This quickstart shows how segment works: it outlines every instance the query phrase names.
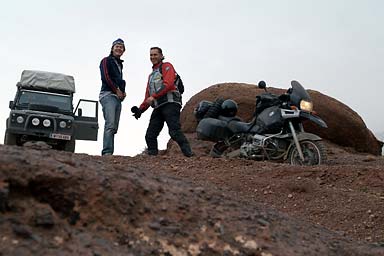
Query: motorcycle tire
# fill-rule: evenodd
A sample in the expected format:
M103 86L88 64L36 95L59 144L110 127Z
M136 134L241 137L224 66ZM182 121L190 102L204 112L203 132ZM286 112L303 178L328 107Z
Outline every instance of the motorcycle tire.
M225 100L221 98L217 98L214 103L210 106L208 110L205 114L203 118L217 118L220 114L221 110L221 106L224 101Z
M300 141L300 145L303 152L304 157L304 161L301 160L297 149L296 146L293 146L290 151L288 155L288 160L291 165L301 165L310 166L324 164L326 161L327 157L325 147L322 141L302 140L304 141Z
M212 156L214 158L218 158L222 157L225 150L227 150L228 146L223 142L217 142L217 143L213 145L210 152L210 156Z
M215 148L213 146L210 152L210 156L214 158L218 158L222 157L222 152L219 151Z

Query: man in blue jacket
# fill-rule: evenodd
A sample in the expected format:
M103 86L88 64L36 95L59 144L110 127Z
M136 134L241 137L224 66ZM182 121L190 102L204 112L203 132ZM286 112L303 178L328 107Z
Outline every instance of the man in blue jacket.
M111 51L109 56L102 59L100 64L100 68L102 84L99 96L99 100L102 106L103 114L105 120L103 140L103 148L101 154L104 155L112 155L114 151L114 137L117 132L120 118L121 108L121 103L126 96L125 89L126 82L123 79L122 68L123 70L123 62L120 58L125 51L124 41L119 38L112 43Z

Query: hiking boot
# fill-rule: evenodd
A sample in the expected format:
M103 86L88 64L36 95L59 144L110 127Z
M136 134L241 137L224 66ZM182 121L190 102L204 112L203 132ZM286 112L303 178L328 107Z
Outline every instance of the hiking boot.
M146 151L147 155L152 156L157 156L158 154L158 150L148 150Z
M186 157L191 157L196 155L191 151L187 152L183 152L183 155Z

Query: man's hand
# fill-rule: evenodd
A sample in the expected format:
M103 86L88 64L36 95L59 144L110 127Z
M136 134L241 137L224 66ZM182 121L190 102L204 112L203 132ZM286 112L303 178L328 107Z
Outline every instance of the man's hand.
M126 93L121 91L119 88L117 88L116 93L116 94L121 101L123 101L125 99L126 95Z
M131 112L135 114L132 115L137 119L138 119L140 118L142 113L141 109L136 106L134 106L131 108Z

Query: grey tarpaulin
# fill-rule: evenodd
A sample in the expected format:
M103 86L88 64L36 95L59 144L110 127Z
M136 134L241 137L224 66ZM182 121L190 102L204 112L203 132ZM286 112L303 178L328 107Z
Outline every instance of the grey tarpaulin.
M71 93L75 93L75 85L73 76L57 73L43 71L23 70L20 81L17 85L24 88L46 89L50 89L63 90Z

